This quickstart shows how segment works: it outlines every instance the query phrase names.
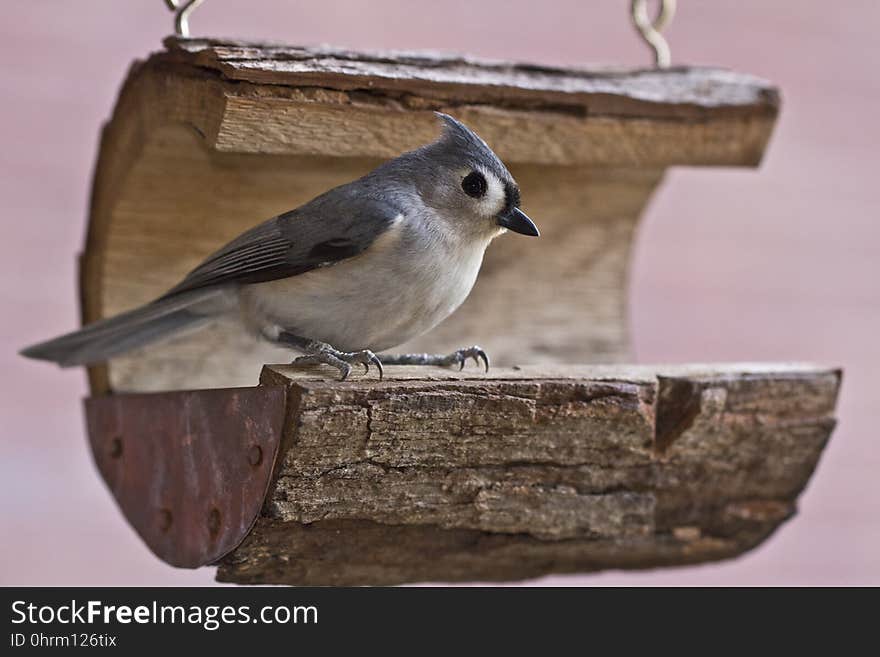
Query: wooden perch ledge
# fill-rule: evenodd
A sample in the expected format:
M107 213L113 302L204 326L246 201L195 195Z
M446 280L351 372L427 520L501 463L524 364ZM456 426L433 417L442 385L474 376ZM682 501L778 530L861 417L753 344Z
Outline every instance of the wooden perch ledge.
M558 572L681 564L733 556L754 546L794 513L796 498L810 476L834 424L832 415L839 379L837 372L798 367L664 368L610 366L505 370L487 376L434 371L428 379L415 368L391 368L385 383L317 381L284 366L264 369L263 384L288 386L290 401L277 477L258 523L245 543L221 564L221 581L315 584L390 583L427 580L511 580Z
M344 382L283 366L266 366L260 388L176 393L124 394L88 400L93 448L101 470L131 520L153 550L181 554L170 517L191 518L179 541L204 541L190 567L220 559L219 580L242 583L346 585L412 582L512 580L556 573L677 565L733 557L755 546L794 513L796 499L806 483L832 430L840 372L804 365L750 365L659 367L606 366L497 369L488 374L390 366L382 383L370 378ZM201 453L213 438L204 418L216 415L204 395L211 395L218 407L244 414L241 394L249 391L275 391L276 410L260 407L255 416L285 418L275 426L248 422L223 449L226 461L242 461L267 432L279 432L273 474L266 454L266 501L253 507L253 516L235 521L211 499L211 477L217 479L217 498L227 501L241 485L213 472L199 479L198 494L168 501L169 492L186 484L175 479L195 476L184 464L217 461ZM164 486L141 485L126 499L128 459L142 461L143 440L125 438L127 421L173 440L169 462L150 457ZM174 417L179 433L138 421L135 407L143 399L186 394L183 412ZM233 541L221 550L214 545L230 523L235 526Z

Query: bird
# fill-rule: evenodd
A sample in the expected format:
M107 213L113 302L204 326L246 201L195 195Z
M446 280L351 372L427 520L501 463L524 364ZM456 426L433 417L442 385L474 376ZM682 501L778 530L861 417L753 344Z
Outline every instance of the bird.
M463 368L469 358L489 369L489 356L477 345L445 354L378 354L429 331L456 310L468 296L476 280L487 246L505 231L538 237L539 229L521 208L520 188L498 156L475 132L449 114L435 112L441 128L438 139L386 162L360 178L327 191L303 205L251 228L206 258L179 283L152 302L22 350L24 356L53 362L65 367L96 364L225 315L235 315L250 333L303 354L292 361L292 365L330 364L345 381L355 365L376 367L381 380L384 364L452 366Z

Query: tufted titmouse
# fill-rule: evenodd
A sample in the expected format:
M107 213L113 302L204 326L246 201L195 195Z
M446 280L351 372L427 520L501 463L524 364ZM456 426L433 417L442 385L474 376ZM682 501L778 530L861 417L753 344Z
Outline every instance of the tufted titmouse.
M489 367L487 354L476 346L445 355L413 354L375 356L374 352L389 349L429 330L451 314L466 298L475 282L487 244L506 229L537 237L538 228L520 209L520 190L505 166L483 140L456 119L438 112L444 130L439 140L387 162L361 178L331 190L296 209L277 216L249 230L206 259L175 287L153 302L21 351L24 356L56 362L65 367L100 362L226 313L237 313L247 328L265 339L304 352L293 364L328 363L339 370L344 381L354 364L375 365L382 376L382 364L463 365L468 357Z

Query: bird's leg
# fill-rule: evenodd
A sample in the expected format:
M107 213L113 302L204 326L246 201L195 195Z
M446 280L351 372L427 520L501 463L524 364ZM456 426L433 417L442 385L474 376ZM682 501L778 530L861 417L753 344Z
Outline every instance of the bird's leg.
M477 364L483 364L487 373L489 369L489 358L485 351L476 345L458 350L446 355L438 354L397 354L391 355L383 354L379 357L385 365L418 365L445 366L458 365L460 370L462 370L468 358L473 358Z
M282 330L277 336L276 341L284 345L293 347L306 353L305 355L294 359L291 364L297 366L323 363L334 367L339 370L342 382L347 379L351 371L351 365L360 364L364 366L364 373L369 372L369 367L371 363L377 367L380 381L383 376L383 370L382 363L372 351L364 350L353 352L346 352L337 350L327 343L300 337Z

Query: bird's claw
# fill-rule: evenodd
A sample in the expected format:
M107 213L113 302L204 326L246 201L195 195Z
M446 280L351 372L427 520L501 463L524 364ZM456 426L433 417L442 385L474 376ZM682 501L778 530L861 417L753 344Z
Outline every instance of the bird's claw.
M351 371L351 366L347 363L343 362L339 365L335 365L340 371L340 381L346 381Z
M363 366L364 366L365 370L364 374L368 374L371 364L375 366L379 373L379 380L382 381L384 374L383 365L377 356L372 351L365 350L352 354L365 359L360 361Z
M369 372L371 364L376 366L379 373L379 380L383 379L384 372L382 364L378 357L371 350L363 350L355 352L341 352L328 345L320 342L311 353L293 360L292 365L297 366L321 363L335 367L340 373L340 381L346 381L350 374L353 364L360 364L364 366L364 376Z
M385 364L392 365L445 366L458 365L461 372L469 358L473 358L478 365L482 364L488 373L489 367L489 358L486 352L478 345L458 350L446 355L422 353L389 355L383 354L382 359Z
M489 371L489 358L486 352L478 346L472 346L472 347L460 349L449 355L453 360L459 364L459 370L462 371L468 359L472 358L477 365L483 365L485 372Z

